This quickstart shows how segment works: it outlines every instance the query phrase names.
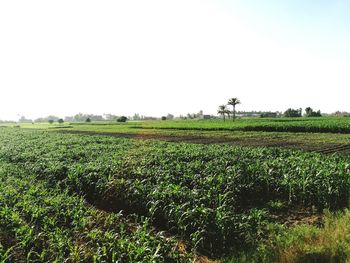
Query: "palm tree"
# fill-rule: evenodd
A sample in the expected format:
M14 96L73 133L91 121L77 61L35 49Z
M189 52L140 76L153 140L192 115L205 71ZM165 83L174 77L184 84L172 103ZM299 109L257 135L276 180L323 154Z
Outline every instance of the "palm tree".
M218 114L220 114L224 117L223 118L225 122L225 114L229 113L228 112L227 106L225 105L220 105L218 110Z
M240 100L237 98L233 98L229 99L229 100L227 104L230 105L232 105L233 109L232 114L232 118L234 122L236 110L235 109L236 105L241 104Z

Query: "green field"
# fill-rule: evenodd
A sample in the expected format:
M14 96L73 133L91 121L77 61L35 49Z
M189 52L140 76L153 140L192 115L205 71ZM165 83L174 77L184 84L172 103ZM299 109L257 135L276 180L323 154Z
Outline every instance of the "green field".
M48 126L52 128L56 126L75 129L79 127L85 129L89 127L94 127L95 130L101 130L106 131L110 130L141 129L165 129L188 130L229 131L241 131L292 132L332 133L341 133L350 134L350 117L330 117L308 118L304 117L302 118L256 118L236 119L233 123L232 119L228 119L224 122L223 120L176 120L172 121L168 120L164 121L131 121L126 123L106 122L80 123L70 123L62 125L54 124L50 125L46 124L24 124L25 127L38 127L40 128Z
M324 118L304 118L246 119L238 119L233 123L231 119L224 122L221 120L193 120L171 121L151 121L119 123L113 122L77 123L65 123L64 125L52 124L20 124L19 127L26 128L42 129L59 132L70 132L88 134L110 135L122 137L145 139L158 139L170 141L179 141L193 143L223 143L244 146L250 146L254 147L259 146L280 147L328 153L334 153L338 152L350 154L350 118L322 117ZM15 125L7 125L11 127Z
M238 119L233 122L233 121L229 119L224 122L221 120L201 120L191 121L187 120L183 121L170 121L146 122L141 125L135 125L135 128L140 128L144 129L148 128L165 129L198 130L208 130L249 131L264 131L271 132L269 131L284 132L306 132L329 133L350 133L350 118L322 117L324 118L258 118Z
M344 262L350 259L350 213L347 209L350 204L350 158L347 147L350 141L350 134L333 132L337 124L345 129L348 119L334 118L304 119L288 119L269 120L257 119L239 120L235 123L214 121L164 121L116 123L99 123L35 124L5 125L0 130L0 262L214 262ZM242 131L234 127L280 127L281 123L288 123L283 127L288 131ZM309 127L307 132L295 132L294 128L304 123ZM311 132L322 127L323 132Z

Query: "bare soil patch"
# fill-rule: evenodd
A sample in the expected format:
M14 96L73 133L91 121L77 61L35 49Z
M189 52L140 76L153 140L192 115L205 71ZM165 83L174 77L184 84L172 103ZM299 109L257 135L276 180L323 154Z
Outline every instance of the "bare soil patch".
M341 153L342 154L350 154L350 144L343 144L325 143L317 145L315 144L310 144L301 142L289 141L285 139L271 137L271 138L266 137L262 138L252 137L241 137L243 138L235 137L235 138L223 136L215 136L211 137L186 135L172 135L157 133L120 133L100 132L90 131L68 130L62 130L56 132L64 133L88 135L94 135L118 137L145 140L153 139L174 142L179 142L199 144L228 144L241 146L260 147L274 147L310 151L325 154Z

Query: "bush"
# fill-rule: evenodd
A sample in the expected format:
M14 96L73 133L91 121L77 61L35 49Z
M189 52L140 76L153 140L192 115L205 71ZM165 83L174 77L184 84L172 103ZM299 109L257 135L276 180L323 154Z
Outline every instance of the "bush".
M58 119L58 123L60 124L64 123L64 120L62 119Z
M87 123L90 123L91 121L90 117L89 119L88 117L86 120Z
M50 123L51 124L55 123L54 122L54 120L51 119L47 121Z
M123 116L122 116L118 118L117 121L118 122L126 122L127 121L127 117Z
M161 120L163 120L163 121L167 119L164 115L163 117L162 115Z

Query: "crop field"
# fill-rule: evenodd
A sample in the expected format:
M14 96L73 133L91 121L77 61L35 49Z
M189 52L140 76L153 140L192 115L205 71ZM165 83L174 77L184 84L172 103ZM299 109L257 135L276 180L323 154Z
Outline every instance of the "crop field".
M245 131L264 131L271 132L269 131L282 132L306 132L329 133L350 133L350 118L342 117L338 118L332 117L324 117L320 118L259 118L237 119L234 123L231 119L227 119L225 123L221 120L201 120L169 121L145 122L141 125L135 125L135 128L148 129L166 129L189 130L227 130L234 131L232 130Z
M227 119L225 122L221 120L182 120L150 121L133 121L125 123L105 122L83 123L70 123L62 125L49 125L49 128L82 129L91 129L99 131L107 131L116 130L132 132L132 129L164 129L187 130L228 131L254 131L277 132L299 132L322 133L339 133L350 134L350 117L329 117L309 118L303 117L305 118L253 118L237 119L233 122L232 119ZM48 128L48 124L23 124L26 127Z
M252 1L208 0L58 1L0 1L0 211L0 263L350 263L350 109L348 99L350 92L350 0L282 0Z
M132 121L125 123L106 122L84 123L46 124L20 124L18 127L34 129L42 129L54 132L58 132L82 134L108 135L118 137L144 139L157 139L176 142L182 142L208 144L216 143L255 147L258 146L279 147L325 153L341 153L350 154L350 118L321 117L323 118L304 118L246 119L238 119L234 122L230 120L223 121L215 120L150 121Z
M43 125L40 129L0 128L0 261L7 262L222 262L302 262L323 259L341 262L350 258L350 214L347 210L350 199L350 157L345 154L325 154L277 148L255 147L245 147L223 144L200 144L154 140L140 140L134 137L126 138L112 136L75 134L56 132ZM139 130L128 125L118 125L125 134L128 129ZM93 128L113 126L106 124L88 126Z

